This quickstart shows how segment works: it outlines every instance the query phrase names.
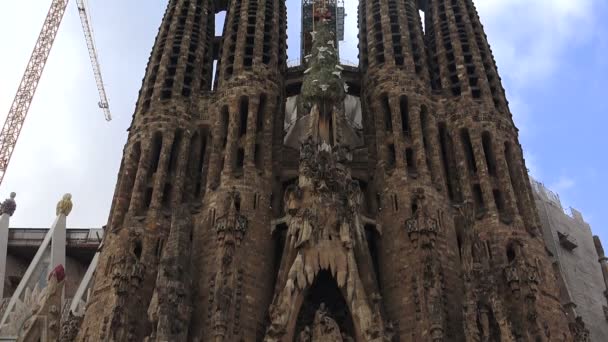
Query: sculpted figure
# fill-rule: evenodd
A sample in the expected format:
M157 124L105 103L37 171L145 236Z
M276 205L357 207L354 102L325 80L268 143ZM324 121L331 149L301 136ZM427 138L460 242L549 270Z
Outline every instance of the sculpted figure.
M0 215L7 213L10 217L11 216L13 215L16 209L16 203L15 201L16 193L11 191L10 198L6 199L0 206Z
M312 335L311 334L310 327L308 326L306 326L300 333L298 337L298 342L311 342Z
M313 323L314 327L313 329L312 342L342 342L342 335L338 326L338 325L328 314L324 303L321 303L320 308L316 311Z
M56 207L56 215L58 215L62 214L66 216L68 216L70 213L72 209L73 205L71 200L72 196L70 193L66 193L58 203Z

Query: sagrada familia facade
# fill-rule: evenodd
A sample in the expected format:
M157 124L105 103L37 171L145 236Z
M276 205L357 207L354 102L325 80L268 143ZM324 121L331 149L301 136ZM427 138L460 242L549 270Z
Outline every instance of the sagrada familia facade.
M152 51L129 132L95 278L84 317L70 321L61 332L61 341L211 341L215 342L410 341L588 341L588 331L572 309L560 304L560 289L539 229L540 224L518 137L492 54L473 0L359 0L359 67L340 65L334 0L311 1L311 28L304 40L301 67L286 67L286 2L282 0L170 0ZM227 10L222 37L214 36L215 13ZM355 99L359 112L352 116L346 104ZM293 110L286 110L289 97ZM424 29L419 10L424 11Z

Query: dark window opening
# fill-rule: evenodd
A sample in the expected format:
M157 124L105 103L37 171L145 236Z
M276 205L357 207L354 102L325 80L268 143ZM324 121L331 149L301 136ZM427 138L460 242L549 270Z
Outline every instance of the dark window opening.
M516 257L516 253L513 245L512 243L507 246L507 247L506 253L507 259L509 263L514 261Z
M386 132L392 132L392 115L389 101L388 96L387 94L383 94L382 97L382 107L384 115L384 120L385 128Z
M239 174L243 172L244 160L244 150L243 148L239 148L237 151L236 155L235 164L235 173Z
M392 169L395 167L396 161L396 153L394 144L391 144L387 146L387 154L388 152L387 160L387 167L388 169Z
M485 209L485 204L483 198L482 190L479 184L475 184L473 187L473 197L475 206L476 214L480 215L484 213L485 213L486 207Z
M141 259L142 252L143 248L141 240L137 239L133 247L133 253L137 258L138 260Z
M417 169L415 157L412 149L411 148L407 148L405 153L407 166L408 174L409 176L416 177L417 175Z
M147 187L146 188L144 194L144 208L149 208L152 200L153 188L149 186Z
M171 203L171 195L172 187L170 182L166 182L163 190L162 205L164 207L169 207Z
M458 178L456 162L454 159L453 147L452 140L449 134L445 123L441 121L438 125L442 161L444 169L449 198L454 202L460 203L462 200L458 183Z
M221 125L220 130L221 128L221 134L222 148L226 148L228 136L229 116L228 108L229 107L225 106L222 108L221 121Z
M406 96L401 96L400 101L401 122L403 135L408 137L410 133L409 116L408 100Z
M394 211L397 212L399 211L399 206L398 199L397 195L393 195L393 203Z
M497 174L495 156L493 152L491 137L489 132L482 132L482 143L489 174L492 176L496 176Z
M254 159L255 165L258 170L262 170L263 169L263 165L262 150L260 146L260 144L255 144L254 151Z
M379 235L374 226L370 225L366 225L365 230L366 238L368 247L375 273L375 278L377 282L378 288L380 288L381 282L380 266L378 253L379 249L378 243L379 239Z
M423 105L420 112L420 121L422 136L423 143L423 147L425 151L425 158L426 164L431 176L432 181L435 181L436 176L435 171L432 164L432 152L429 144L428 135L428 111L427 107Z
M493 190L493 195L495 203L497 209L500 214L504 214L505 206L504 199L500 190L496 189Z
M247 131L247 126L248 112L249 102L248 97L242 97L240 101L240 112L239 119L240 117L239 126L239 137L241 137L245 135Z
M162 136L160 132L156 132L154 135L152 143L152 156L150 166L150 170L151 174L148 176L150 176L157 171L159 163L161 150L162 148Z
M461 142L464 149L465 157L467 161L467 165L470 172L473 175L477 174L477 168L474 151L470 137L468 129L464 128L460 131L461 138Z
M267 97L265 93L260 96L260 100L258 108L256 123L256 130L259 136L263 133L265 116L265 110L267 99Z
M175 134L174 140L171 148L169 166L169 170L170 172L174 172L177 168L178 161L180 148L182 140L183 135L183 131L180 129L178 129Z

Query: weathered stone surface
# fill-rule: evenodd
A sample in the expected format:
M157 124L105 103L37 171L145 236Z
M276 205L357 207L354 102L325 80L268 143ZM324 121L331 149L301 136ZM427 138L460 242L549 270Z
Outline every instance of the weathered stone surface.
M314 43L306 68L289 71L302 73L302 94L294 136L285 139L286 23L285 0L241 0L228 2L171 0L154 46L126 144L96 280L77 341L131 341L167 339L177 341L443 341L570 341L585 338L585 326L565 313L543 240L539 235L540 224L517 135L482 26L471 0L387 1L359 1L360 68L348 72L359 76L354 87L362 101L362 130L346 119L343 98L349 91L337 62L332 33L323 23L328 11L315 18L318 37L331 38ZM214 14L227 6L225 30L219 47L214 45ZM418 4L426 13L426 32L422 32ZM213 90L210 77L214 58L218 66ZM323 9L324 0L314 8Z

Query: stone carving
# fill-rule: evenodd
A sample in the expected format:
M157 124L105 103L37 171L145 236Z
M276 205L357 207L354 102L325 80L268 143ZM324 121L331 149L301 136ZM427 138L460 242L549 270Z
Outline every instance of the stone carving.
M75 315L70 311L66 320L62 325L62 328L59 337L58 342L70 342L75 341L83 318Z
M72 196L71 194L67 193L66 193L58 203L56 207L56 214L57 216L62 215L68 216L71 212L73 205L71 200Z
M234 187L227 195L224 210L225 214L216 220L214 229L216 233L219 248L218 259L218 271L214 278L211 297L211 317L213 324L213 335L220 339L230 338L231 332L234 339L240 332L240 311L242 291L242 269L235 269L235 260L238 256L237 251L247 231L247 218L240 213L240 195Z
M385 337L385 325L379 305L373 306L372 289L366 289L360 276L356 255L364 255L371 259L364 235L361 213L363 198L358 182L352 179L347 164L353 159L349 148L323 140L318 140L310 136L300 146L300 162L298 183L285 189L284 197L285 219L288 226L285 258L289 261L279 274L279 279L284 279L284 287L276 293L270 311L271 323L267 330L265 342L282 341L287 334L292 334L290 338L306 340L310 334L312 341L342 341L342 335L324 315L322 309L317 314L322 320L310 330L302 330L298 336L293 336L294 332L286 331L290 321L296 319L298 314L296 304L307 288L313 285L318 274L322 271L330 271L338 287L344 291L347 304L359 330L359 336L365 336L366 340L375 341Z
M235 244L240 245L244 235L245 235L247 228L247 221L246 217L240 214L239 209L237 209L237 204L240 203L240 194L234 189L228 193L228 200L229 206L227 212L227 214L217 219L214 228L217 234L217 238L220 245L225 246Z
M15 199L16 195L15 191L10 193L10 198L9 198L2 202L0 206L0 215L4 214L8 214L9 216L13 215L16 209L16 204Z
M59 339L62 301L62 295L65 276L65 272L63 266L59 265L49 274L47 286L40 292L35 289L31 292L27 291L23 302L17 304L7 327L2 327L2 333L8 335L18 336L17 341L31 342L38 341L44 336L49 341L55 341Z
M329 316L326 310L324 302L320 306L316 312L314 317L312 333L312 338L311 342L333 342L342 341L342 335L339 328L337 323Z
M571 332L572 333L574 338L574 342L589 342L591 341L589 333L589 331L586 327L584 322L583 321L582 317L578 316L576 318L574 322L569 323L569 327Z
M420 246L424 248L430 248L434 247L435 241L438 233L440 229L439 220L431 215L425 201L424 189L418 188L414 197L414 204L415 210L412 214L412 217L406 221L406 231L410 239L416 246Z

